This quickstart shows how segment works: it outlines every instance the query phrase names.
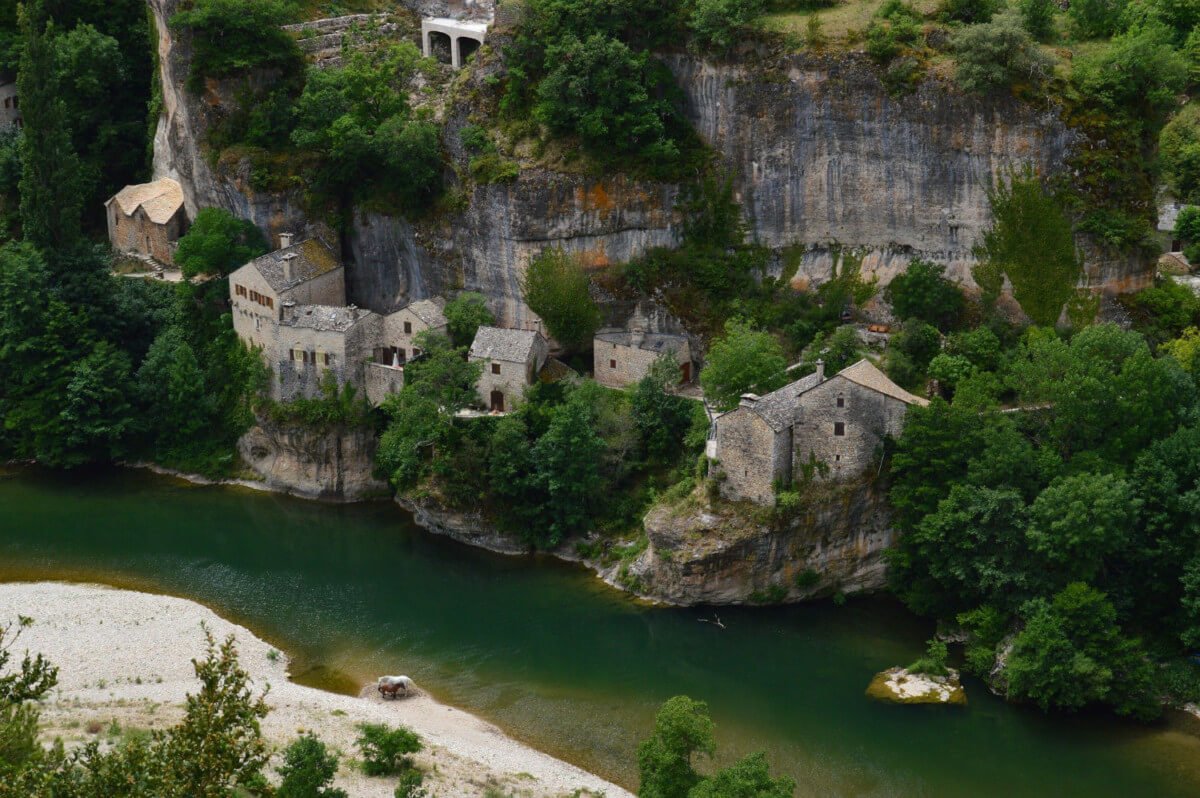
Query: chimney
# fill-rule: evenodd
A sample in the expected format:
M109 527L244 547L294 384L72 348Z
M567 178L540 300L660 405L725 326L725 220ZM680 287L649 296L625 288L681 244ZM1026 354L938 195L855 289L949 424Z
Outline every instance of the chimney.
M741 396L740 407L746 408L751 407L761 398L756 394L752 393L748 393Z
M286 249L292 246L293 240L293 234L289 232L281 232L279 235L280 245L280 249Z
M816 362L816 371L818 382L823 382L825 379L825 363L823 359L818 359Z
M285 282L290 283L294 281L295 277L294 260L296 259L297 255L293 253L284 254L282 261L284 278Z
M285 300L281 306L281 319L285 321L290 321L294 320L296 303L292 300Z

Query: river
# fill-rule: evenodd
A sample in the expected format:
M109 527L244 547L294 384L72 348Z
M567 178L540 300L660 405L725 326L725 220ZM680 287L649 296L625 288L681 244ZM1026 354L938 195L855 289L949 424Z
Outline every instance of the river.
M710 703L723 760L755 750L766 750L773 768L798 780L798 795L897 796L1179 796L1200 794L1200 727L1181 717L1147 728L1094 715L1063 719L1004 704L970 680L968 709L884 706L862 695L874 672L915 659L932 628L887 599L853 599L841 608L828 604L775 609L718 609L724 629L702 621L714 610L651 608L611 590L582 570L542 558L501 558L422 533L394 504L331 506L231 488L198 487L131 471L66 475L23 470L0 477L0 581L53 579L97 582L187 597L253 630L293 656L297 681L346 692L381 673L406 673L439 699L487 717L518 738L635 789L635 749L661 701L680 692Z

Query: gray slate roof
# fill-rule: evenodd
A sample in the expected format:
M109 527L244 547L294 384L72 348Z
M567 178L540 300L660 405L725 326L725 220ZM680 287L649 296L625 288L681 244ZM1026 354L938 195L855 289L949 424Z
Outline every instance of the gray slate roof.
M535 345L540 334L534 331L507 329L488 326L480 326L470 349L470 359L495 360L523 364L532 362Z
M284 249L269 253L256 259L249 264L255 267L277 294L342 267L339 257L335 251L319 239L313 238ZM293 278L290 282L284 279L284 257L290 254L297 255L293 262Z
M689 344L687 336L659 333L636 332L621 330L610 330L597 333L594 340L602 342L662 353L671 352L676 353L686 350Z
M780 432L794 423L798 396L822 383L819 373L815 372L764 396L745 408L761 417L773 431Z
M281 325L325 331L345 332L360 322L374 315L371 311L355 308L339 306L299 305L294 308L294 316L289 317L285 312Z
M411 312L431 328L436 329L447 325L447 320L444 314L445 299L441 297L413 302L405 308Z

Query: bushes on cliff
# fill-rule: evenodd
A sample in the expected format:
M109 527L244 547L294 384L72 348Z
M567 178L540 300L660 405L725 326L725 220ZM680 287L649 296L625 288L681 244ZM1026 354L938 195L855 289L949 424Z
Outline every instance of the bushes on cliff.
M187 233L179 239L174 259L184 276L190 278L202 274L225 276L268 251L268 245L260 230L251 222L237 218L227 211L219 208L202 208Z
M546 323L549 333L564 347L573 352L584 352L591 346L592 339L601 322L600 308L590 294L590 280L578 259L560 249L545 249L530 262L521 282L522 293L527 304Z
M1189 104L1174 116L1163 129L1159 139L1159 154L1164 178L1178 199L1186 203L1200 203L1200 105Z
M756 329L742 319L732 319L726 323L724 336L713 342L700 375L700 380L706 399L719 410L729 410L737 407L742 395L748 393L764 395L781 387L788 381L787 364L781 346L770 334Z
M894 278L884 291L884 296L891 305L895 315L902 319L917 319L933 325L946 332L957 325L965 308L965 302L962 292L955 283L945 277L945 266L918 259L911 262L903 273Z
M235 0L194 0L189 7L175 14L169 21L171 29L191 33L192 59L188 82L189 90L200 94L207 78L225 78L247 74L253 70L273 70L285 77L298 75L305 69L303 56L295 40L279 27L292 17L291 5L283 0L256 0L252 3Z
M755 24L765 11L765 0L696 0L689 19L689 25L698 44L706 51L727 52L735 45L746 29Z
M455 346L462 347L469 347L473 341L479 326L494 325L495 320L486 303L486 297L481 293L465 291L460 293L446 305L444 311L450 336Z
M1019 83L1039 87L1051 73L1053 63L1042 52L1028 32L1018 11L1011 9L1000 13L993 21L969 26L958 31L951 38L957 62L956 80L965 91L984 94L1010 88Z

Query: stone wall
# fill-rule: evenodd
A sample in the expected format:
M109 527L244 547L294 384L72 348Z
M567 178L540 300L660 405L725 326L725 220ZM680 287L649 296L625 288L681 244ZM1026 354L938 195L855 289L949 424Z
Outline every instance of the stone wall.
M320 384L327 373L332 373L340 386L353 385L362 396L366 389L366 366L379 337L383 319L376 314L363 311L359 320L348 329L325 330L285 323L279 326L275 346L264 354L268 357L275 373L271 394L278 401L289 401L300 398L317 398L321 396ZM297 350L309 353L308 360L293 354Z
M730 501L748 500L764 504L774 504L774 480L791 480L791 428L775 433L760 416L745 408L738 408L720 417L717 427L717 449L720 458L718 466L721 476L721 496Z
M378 406L389 396L400 392L404 386L404 369L373 362L367 362L365 370L366 394L368 399L373 405Z
M646 377L652 366L665 353L596 339L594 343L593 356L594 379L607 387L619 389L633 384ZM673 355L677 364L682 365L691 361L685 349L665 354Z
M481 404L488 409L492 406L491 394L496 390L504 395L504 411L511 411L523 398L526 387L534 382L538 369L546 360L548 353L545 341L538 337L532 356L533 360L528 363L516 363L508 361L471 359L483 364L482 374L477 384L477 391Z
M22 117L20 110L16 83L0 78L0 127L16 124L20 125Z
M150 220L143 209L139 207L132 216L127 216L120 208L119 202L110 201L107 209L109 237L113 248L120 252L149 257L162 264L173 265L176 244L184 232L185 216L182 208L165 224L157 224Z
M909 407L901 401L864 387L841 376L835 376L801 395L793 434L794 444L794 461L793 474L799 474L803 465L814 459L828 467L828 477L836 479L849 479L867 472L876 473L880 464L879 449L885 436L899 436ZM837 436L835 424L843 424L844 435ZM840 398L844 406L837 406Z

